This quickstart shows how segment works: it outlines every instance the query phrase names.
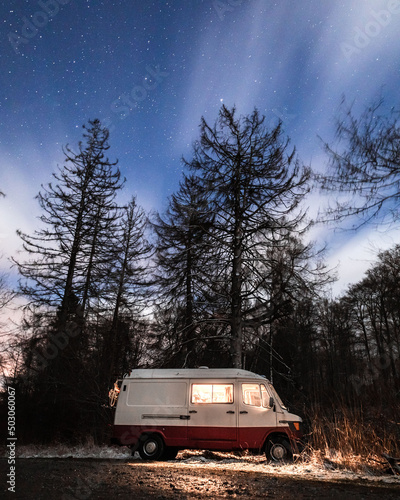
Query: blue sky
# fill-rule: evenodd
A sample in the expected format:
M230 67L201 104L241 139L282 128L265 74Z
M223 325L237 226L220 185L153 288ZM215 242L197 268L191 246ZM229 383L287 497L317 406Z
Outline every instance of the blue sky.
M8 195L0 201L0 248L4 256L0 265L7 267L7 257L14 255L20 245L14 230L33 231L39 207L34 199L42 183L48 183L57 165L63 162L62 146L68 143L74 146L81 138L83 122L98 117L110 127L110 159L118 158L127 181L125 196L137 195L139 202L148 210L164 210L169 195L177 188L182 173L181 156L190 156L191 144L198 136L198 125L203 114L210 123L214 122L221 104L236 105L240 114L250 113L256 105L272 126L280 119L303 161L317 170L325 168L326 160L317 136L330 141L334 133L334 120L343 94L360 111L382 92L388 105L398 105L400 46L400 0L301 1L239 0L155 1L123 0L110 2L95 0L49 0L37 1L11 0L1 4L0 70L0 189ZM339 286L360 279L376 248L386 248L399 239L396 230L388 235L367 227L360 233L334 233L331 228L319 228L313 235L328 244L328 261L332 266L341 261ZM324 202L317 192L310 200L311 212Z

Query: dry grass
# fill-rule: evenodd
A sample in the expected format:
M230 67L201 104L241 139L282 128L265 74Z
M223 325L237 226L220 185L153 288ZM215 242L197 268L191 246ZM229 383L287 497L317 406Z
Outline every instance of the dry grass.
M333 415L327 416L315 411L309 415L310 429L306 446L299 459L304 460L309 460L319 463L329 464L333 467L346 469L361 472L378 471L382 472L388 470L388 464L382 457L382 453L398 457L400 456L400 423L385 420L382 415L366 422L361 411L351 411L344 408L337 409Z

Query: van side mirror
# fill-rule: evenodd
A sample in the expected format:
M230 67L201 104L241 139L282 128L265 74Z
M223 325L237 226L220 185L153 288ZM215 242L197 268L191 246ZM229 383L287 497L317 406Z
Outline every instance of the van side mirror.
M269 407L272 408L274 407L274 399L275 398L271 397L269 399Z

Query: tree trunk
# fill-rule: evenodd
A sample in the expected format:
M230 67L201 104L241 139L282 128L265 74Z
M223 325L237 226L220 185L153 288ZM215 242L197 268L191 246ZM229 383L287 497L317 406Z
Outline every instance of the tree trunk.
M237 223L235 228L234 243L234 250L232 270L231 306L231 337L232 341L231 345L232 351L232 364L234 368L242 368L242 251L241 230L240 223Z

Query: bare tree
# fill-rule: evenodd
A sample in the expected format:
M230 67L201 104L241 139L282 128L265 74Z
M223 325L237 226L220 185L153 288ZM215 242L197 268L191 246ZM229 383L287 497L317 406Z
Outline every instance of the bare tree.
M80 142L76 154L68 145L65 149L65 165L54 175L55 183L44 187L37 197L43 213L40 218L43 227L34 231L33 236L17 231L23 242L23 247L31 259L15 261L21 275L25 280L20 283L21 292L35 304L59 308L58 317L60 329L64 329L70 313L74 315L74 310L79 302L82 315L86 307L90 290L96 294L93 269L103 259L111 245L110 228L117 217L117 208L114 200L117 192L121 187L120 173L116 166L116 162L110 162L104 153L109 149L108 141L109 133L98 120L92 120L84 133L85 143Z
M163 322L168 318L173 321L167 326L164 322L160 327L160 336L166 338L167 330L175 331L168 346L164 346L165 356L171 363L194 367L198 360L198 356L196 339L200 322L210 314L210 305L205 295L210 279L210 274L215 267L209 248L210 241L207 235L210 225L208 206L206 197L200 192L195 177L185 177L177 193L172 195L166 213L162 216L158 215L152 225L157 235L156 254L156 269L155 278L157 285L159 299L162 304L156 317Z
M144 211L137 203L135 196L123 210L123 214L119 222L113 249L110 253L112 264L105 278L103 274L103 281L107 282L104 290L103 299L106 308L111 309L112 318L110 327L105 337L104 345L105 349L104 354L105 363L104 372L108 373L109 378L108 383L112 377L121 373L124 358L130 350L130 340L128 336L123 340L122 336L134 321L138 327L140 320L140 315L148 305L151 281L148 270L152 247L146 237L147 217Z
M53 182L43 187L37 198L42 210L40 218L41 226L30 234L19 232L26 254L15 261L21 274L20 290L30 301L28 310L24 320L27 334L21 343L24 370L31 378L32 391L24 386L26 406L25 418L31 412L35 412L40 400L44 420L36 419L38 431L52 437L58 433L67 436L73 436L96 419L97 398L95 385L99 376L98 351L96 341L100 334L90 321L93 317L93 301L97 305L99 294L103 293L105 272L109 267L115 245L113 237L119 216L119 208L116 201L117 193L123 184L117 162L111 162L107 157L109 132L98 120L94 120L84 127L84 138L75 151L68 145L64 149L65 163L53 176ZM89 385L85 384L88 379L93 382Z
M184 162L196 174L196 181L207 199L209 208L214 218L208 237L212 240L212 252L218 256L220 275L228 278L225 295L229 308L222 320L229 323L231 331L231 345L232 363L234 367L242 367L243 330L248 326L269 321L266 296L273 293L274 284L270 249L284 249L296 233L300 237L307 229L306 215L300 205L309 191L310 169L302 166L295 156L295 150L289 147L289 139L284 138L280 124L272 130L264 126L265 118L256 110L249 116L237 117L235 107L231 110L223 106L213 128L202 118L200 138L195 144L192 160Z
M337 122L337 138L338 144L332 145L325 142L324 147L330 160L328 173L316 177L324 190L334 191L339 199L328 211L328 219L341 220L347 217L354 218L353 228L357 228L375 219L388 222L397 221L400 216L400 111L393 108L385 113L383 99L370 106L357 118L354 114L351 106L349 107L343 98L342 105L342 113Z
M0 315L4 313L6 309L10 304L15 296L15 292L12 291L8 283L8 277L6 273L2 272L0 274ZM2 321L1 316L0 317L0 338L7 336L9 332L5 329L5 325Z
M11 301L15 295L15 293L11 291L7 283L7 275L4 273L0 273L0 311L6 307Z
M396 362L400 352L400 289L399 285L400 271L400 245L396 245L393 249L379 253L377 263L368 270L364 278L358 283L351 286L348 291L347 298L357 322L357 329L358 335L361 340L362 352L365 358L372 366L380 364L379 373L388 385L390 376L394 383L400 384L400 371Z

